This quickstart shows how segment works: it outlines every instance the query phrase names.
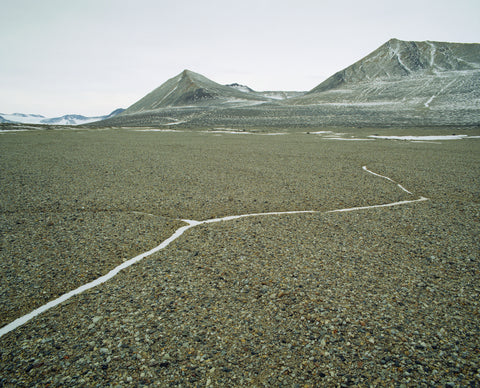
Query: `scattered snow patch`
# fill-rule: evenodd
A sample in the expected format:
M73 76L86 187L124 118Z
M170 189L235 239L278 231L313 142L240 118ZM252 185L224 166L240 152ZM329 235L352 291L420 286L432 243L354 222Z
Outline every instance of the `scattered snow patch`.
M12 129L10 130L0 130L0 132L1 134L6 133L14 133L18 132L29 131L28 129Z
M169 126L176 125L188 122L186 121L174 121L176 122L172 122L163 124L161 125Z
M470 137L467 135L437 135L415 136L386 136L374 135L370 135L367 137L378 139L402 140L413 141L425 141L448 140L455 140L464 139Z
M242 131L231 129L217 129L213 130L202 131L203 133L216 134L245 134L249 135L253 133L250 132Z

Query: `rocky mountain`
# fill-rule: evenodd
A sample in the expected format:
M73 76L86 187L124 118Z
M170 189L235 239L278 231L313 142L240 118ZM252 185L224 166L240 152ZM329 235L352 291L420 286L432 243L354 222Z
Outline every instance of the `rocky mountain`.
M252 92L244 92L238 88L219 84L197 73L187 70L185 70L178 75L168 80L162 85L128 108L122 115L127 115L153 111L165 108L178 107L190 108L216 106L227 106L225 107L252 105L263 103L270 99Z
M108 115L92 117L88 117L80 115L66 115L59 117L49 118L36 114L25 114L21 113L5 114L0 113L0 122L14 123L33 124L62 125L79 125L103 120L114 117L125 110L120 108L114 111Z
M386 105L391 104L414 107L451 109L462 108L480 109L480 44L466 44L439 42L410 42L392 39L364 58L335 74L292 103L305 104L337 103L344 104Z
M480 126L480 44L472 44L437 42L409 42L392 39L362 59L333 75L308 92L257 92L241 84L221 85L198 74L187 70L169 80L116 117L98 123L98 125L125 126L152 126L204 128L217 126L239 128L281 127L288 128L308 128L338 126L342 127L439 126Z

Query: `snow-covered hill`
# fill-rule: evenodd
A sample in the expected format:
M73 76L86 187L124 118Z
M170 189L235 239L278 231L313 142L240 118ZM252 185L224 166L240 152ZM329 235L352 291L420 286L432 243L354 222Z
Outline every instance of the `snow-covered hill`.
M30 124L37 124L41 123L41 120L46 119L44 116L35 114L28 114L18 113L8 114L0 113L0 120L5 120L5 122L21 123Z
M0 113L0 122L20 123L27 124L37 124L60 125L78 125L85 124L102 120L113 117L123 112L123 109L117 109L108 115L92 117L88 117L80 115L65 115L60 117L48 118L44 116L36 114L28 114L20 113L6 114Z

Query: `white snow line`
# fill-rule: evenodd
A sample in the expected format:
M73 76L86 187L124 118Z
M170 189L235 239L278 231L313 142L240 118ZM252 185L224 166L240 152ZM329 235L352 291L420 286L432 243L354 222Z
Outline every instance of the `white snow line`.
M431 103L436 96L437 95L432 95L427 102L424 103L424 106L428 108L429 108L430 103Z
M322 211L310 210L304 210L302 211L292 211L278 212L256 213L246 214L240 215L228 216L220 218L210 219L203 221L198 222L201 224L205 224L232 220L241 218L252 217L262 216L277 215L291 214L312 213L318 213Z
M188 229L198 224L198 221L182 220L188 223L188 225L181 227L175 231L175 233L156 247L133 258L119 265L106 274L65 294L64 294L27 314L0 328L0 337L24 324L38 315L60 304L74 296L79 294L87 290L95 287L103 283L112 278L122 270L136 263L146 257L164 248L184 233Z
M390 178L379 174L372 171L368 170L366 166L361 167L366 171L374 175L388 180L395 184L401 189L407 193L413 195L413 193L408 190L401 185Z
M432 42L428 41L425 42L431 47L430 54L430 67L432 67L433 68L435 61L436 47Z
M179 121L168 123L162 124L160 125L171 126L177 125L188 122L184 120L185 121Z
M384 204L366 206L360 207L356 207L343 209L339 209L327 211L324 212L326 213L347 212L361 210L376 208L389 207L401 205L411 203L419 202L429 200L428 198L422 196L418 199L412 200L407 200L390 203Z
M403 67L405 71L409 74L412 73L412 70L403 62L401 58L400 53L399 51L395 51L395 54L397 58L398 62L399 63L401 67Z
M181 236L185 231L198 225L220 222L249 217L292 214L319 213L327 213L346 212L376 208L389 207L429 200L421 196L419 199L402 201L376 205L338 209L327 211L308 210L300 211L269 212L265 213L255 213L229 216L201 221L182 219L182 221L188 224L179 228L168 238L156 247L133 258L124 262L113 269L106 274L69 292L64 294L27 314L18 318L0 329L0 337L16 329L40 314L60 304L74 296L99 285L109 280L118 274L122 270L127 268L145 258L165 248L172 242ZM390 181L394 183L407 193L412 194L402 186L390 178L376 173L367 169L367 167L363 166L364 170L374 175ZM150 214L139 212L133 212L135 213Z
M153 106L157 106L162 102L171 94L177 89L178 85L178 82L177 85L166 95L157 103Z

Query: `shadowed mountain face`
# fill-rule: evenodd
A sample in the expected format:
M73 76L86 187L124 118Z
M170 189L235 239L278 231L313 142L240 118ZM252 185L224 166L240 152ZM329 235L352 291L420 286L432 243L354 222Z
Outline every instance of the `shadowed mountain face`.
M480 44L471 44L436 42L409 42L392 39L364 58L335 74L307 93L291 92L257 92L239 84L221 85L198 74L187 70L169 80L116 117L99 123L97 125L131 126L168 126L196 128L200 127L225 126L237 128L281 127L286 128L305 128L335 126L349 127L368 126L480 126Z

